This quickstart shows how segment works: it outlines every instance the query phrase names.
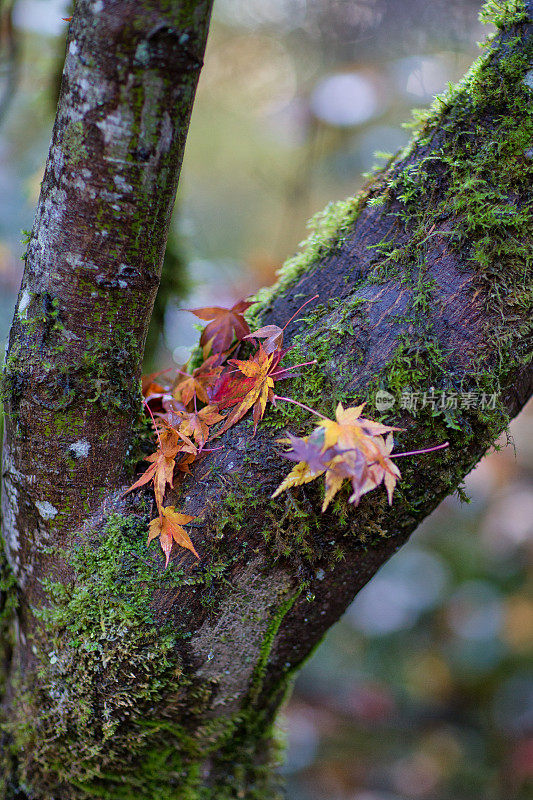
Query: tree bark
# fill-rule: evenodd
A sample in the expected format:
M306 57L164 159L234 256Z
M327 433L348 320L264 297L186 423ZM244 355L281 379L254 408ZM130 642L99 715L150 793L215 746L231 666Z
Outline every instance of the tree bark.
M59 109L7 357L4 390L8 414L4 468L4 537L19 599L16 633L6 668L3 797L58 798L271 798L274 792L272 723L296 670L363 586L446 494L452 493L532 392L533 374L529 355L531 314L531 122L533 1L496 16L500 33L463 82L435 105L408 148L379 173L361 195L327 210L303 252L286 264L277 286L263 294L253 312L261 323L284 323L306 298L319 295L286 330L292 362L318 361L287 384L283 391L331 416L337 403L374 402L378 390L388 390L395 403L383 418L406 429L397 437L402 451L450 440L449 451L402 460L403 477L391 507L378 490L353 509L344 493L323 516L318 481L271 500L270 495L288 469L275 450L280 428L306 434L313 425L309 413L284 405L268 412L255 437L246 419L224 436L224 449L202 461L176 493L175 505L197 517L191 533L201 561L181 549L165 571L159 554L144 547L152 502L150 491L123 498L140 426L139 368L209 16L209 2L132 4L82 1L73 20ZM421 400L419 411L402 407L401 397Z

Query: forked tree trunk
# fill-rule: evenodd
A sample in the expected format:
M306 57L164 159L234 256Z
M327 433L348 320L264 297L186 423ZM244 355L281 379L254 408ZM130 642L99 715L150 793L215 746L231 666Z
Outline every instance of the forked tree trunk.
M283 392L330 415L337 403L368 402L373 417L377 390L386 390L395 402L383 418L406 429L397 438L402 451L450 440L448 451L402 460L403 477L391 507L381 490L370 493L355 510L344 493L323 516L318 481L269 500L288 467L275 451L280 428L303 434L312 428L311 415L290 405L267 412L255 438L246 419L224 436L222 449L203 461L177 492L174 503L197 518L191 531L201 562L180 549L166 571L160 554L145 548L147 521L153 515L150 491L122 498L139 452L142 419L138 382L143 345L156 286L195 86L202 60L210 9L208 0L135 3L124 0L79 0L71 28L61 99L9 345L3 386L7 415L4 461L3 515L7 562L0 575L4 587L3 660L5 677L0 797L69 800L85 798L273 798L272 723L296 670L364 584L443 498L454 490L531 393L532 373L528 352L531 311L532 46L533 2L498 14L499 35L462 83L434 107L412 142L360 196L327 210L304 251L287 264L277 287L263 294L255 319L283 324L306 299L319 295L286 330L293 348L286 361L318 361L286 384ZM8 619L14 596L19 600L11 640ZM419 411L405 407L418 398Z

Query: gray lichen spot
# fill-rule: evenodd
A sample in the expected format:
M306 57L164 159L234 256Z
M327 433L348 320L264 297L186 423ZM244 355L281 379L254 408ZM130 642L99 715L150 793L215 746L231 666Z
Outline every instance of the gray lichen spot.
M27 310L29 305L31 301L31 293L25 288L22 293L18 308L18 315L20 319L25 319L27 315Z
M77 176L73 183L74 188L82 194L85 194L86 190L86 185L85 181L80 177L82 176Z
M127 104L121 104L102 120L95 123L99 127L104 136L106 148L106 158L113 160L126 160L128 153L129 144L132 136L134 117L132 109Z
M80 439L69 446L69 450L76 459L87 458L91 445L87 439Z
M164 153L168 152L171 146L173 137L173 128L171 119L169 114L165 111L162 118L160 138L158 144L158 153Z
M57 515L58 511L49 501L35 501L35 505L37 508L42 518L46 521L53 519Z
M3 524L2 530L5 544L6 557L14 573L18 577L20 569L20 563L18 555L20 544L18 526L19 502L19 487L23 481L23 476L16 468L7 442L5 441L3 455L3 487L1 500Z
M114 182L118 189L126 193L129 193L133 191L133 186L125 180L123 176L117 174L113 178Z
M61 331L61 333L62 337L68 341L74 341L79 340L80 337L72 331L64 328Z
M523 80L523 84L528 88L532 90L533 90L533 69L530 69L525 75Z
M149 45L147 41L143 40L138 44L135 54L135 61L138 63L146 66L149 63L150 57Z
M80 266L83 262L82 257L78 253L66 252L64 256L65 261L70 265L74 267Z
M16 554L20 546L18 528L17 530L18 498L18 491L16 486L6 477L4 480L4 498L3 507L4 533L6 545L10 554Z

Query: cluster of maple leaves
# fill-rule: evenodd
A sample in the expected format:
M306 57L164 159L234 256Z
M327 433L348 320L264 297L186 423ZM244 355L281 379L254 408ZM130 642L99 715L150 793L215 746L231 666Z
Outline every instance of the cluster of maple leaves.
M383 482L386 487L390 504L397 479L402 475L390 456L393 446L393 431L398 429L360 417L364 405L345 409L339 402L336 412L336 421L323 417L310 435L302 438L288 434L288 438L280 441L290 444L290 449L283 454L286 458L298 462L274 493L273 498L290 487L307 483L325 473L325 494L322 511L326 509L346 479L351 481L353 492L348 501L357 505L362 495L372 490Z
M291 375L298 365L283 369L279 364L288 350L283 348L283 328L270 324L251 333L244 315L251 303L241 299L230 310L215 306L189 310L209 323L203 330L200 340L204 359L201 365L189 372L178 370L176 379L168 384L156 373L142 379L145 406L153 421L157 438L157 450L146 458L150 465L127 492L152 482L158 514L149 524L148 542L158 538L168 564L173 542L199 557L184 526L195 518L164 504L165 492L190 472L190 465L214 449L206 446L234 425L252 409L255 432L268 404L280 400L296 403L321 418L311 435L301 438L291 435L279 441L290 446L282 455L297 463L272 496L276 496L288 488L304 484L324 474L326 491L322 511L326 508L346 480L351 481L353 492L348 500L356 505L362 495L384 482L390 503L400 471L391 459L394 428L360 417L364 405L345 409L339 404L334 421L290 398L275 395L275 382ZM256 348L248 358L241 360L231 357L244 340Z
M179 370L176 379L168 386L160 378L161 373L148 376L143 380L143 392L146 407L152 417L157 435L157 450L146 459L150 464L144 473L127 491L133 490L149 483L153 484L158 516L150 522L148 542L158 537L168 565L171 550L174 542L198 555L184 526L195 518L176 510L174 506L163 506L167 486L175 486L179 478L189 473L191 464L209 452L206 443L221 435L240 420L249 410L253 409L254 433L268 403L275 403L274 382L290 375L291 369L280 368L280 362L287 350L282 348L283 329L274 325L263 327L252 334L243 315L252 303L241 299L230 310L215 306L191 310L199 319L211 321L203 330L200 340L204 357L203 364L189 372ZM235 351L234 340L263 340L249 358L241 360L229 356ZM213 433L212 428L219 423L223 423ZM226 415L220 413L227 409L233 409Z

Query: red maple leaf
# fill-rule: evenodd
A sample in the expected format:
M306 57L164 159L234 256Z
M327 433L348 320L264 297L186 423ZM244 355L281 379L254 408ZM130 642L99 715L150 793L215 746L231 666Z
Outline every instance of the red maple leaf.
M259 421L263 416L268 402L275 403L274 390L274 381L288 377L291 369L279 369L279 362L287 351L277 350L268 355L260 344L257 354L246 360L231 359L229 363L235 364L239 372L234 374L234 378L240 377L240 385L234 381L229 383L226 389L226 394L219 398L217 402L220 409L239 403L237 407L227 418L223 426L216 435L220 435L234 425L253 407L254 435Z
M200 340L200 345L205 348L210 342L212 352L216 354L221 353L229 349L234 338L241 340L251 332L243 314L253 303L244 300L240 300L230 309L214 306L188 310L199 318L206 321L213 320L203 329Z

